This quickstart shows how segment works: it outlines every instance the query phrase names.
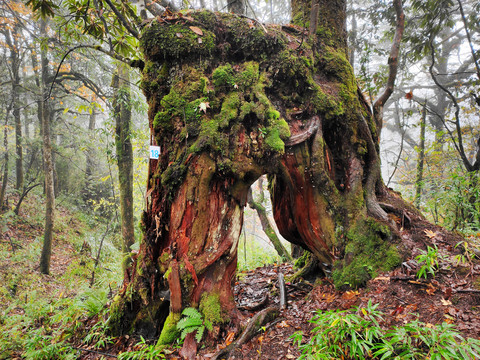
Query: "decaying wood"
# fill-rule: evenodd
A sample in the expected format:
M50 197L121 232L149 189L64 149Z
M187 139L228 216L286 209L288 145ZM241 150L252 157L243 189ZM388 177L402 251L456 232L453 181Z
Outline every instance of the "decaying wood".
M315 115L309 120L307 130L301 133L293 135L287 140L285 142L285 146L292 146L297 145L307 140L320 128L321 124L321 122L319 116Z
M238 339L225 348L219 351L212 359L213 360L228 359L232 351L236 348L244 344L257 334L261 328L273 320L278 316L279 312L278 308L274 307L269 307L259 312L253 317L250 319L248 324Z
M286 290L285 283L284 275L280 272L278 274L279 300L279 305L280 309L285 309L287 306Z

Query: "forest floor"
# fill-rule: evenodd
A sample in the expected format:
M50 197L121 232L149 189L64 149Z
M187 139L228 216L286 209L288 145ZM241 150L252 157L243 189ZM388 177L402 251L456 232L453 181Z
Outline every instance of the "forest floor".
M111 338L102 336L97 323L102 310L104 310L121 275L112 273L108 268L119 264L119 259L107 262L113 251L107 247L102 258L104 268L99 268L95 286L90 289L89 284L94 265L95 247L84 239L94 232L72 213L60 207L57 218L56 237L53 250L51 275L41 275L37 264L41 247L41 218L38 214L38 208L31 208L26 204L21 217L4 218L0 238L0 359L49 358L105 359L116 358L121 352L138 349L139 339L133 337ZM320 278L313 282L301 279L294 283L286 282L288 305L273 322L264 326L258 334L231 353L231 359L296 359L301 355L291 336L298 331L304 332L303 342L308 341L314 326L309 320L318 311L357 309L358 313L371 301L385 314L379 325L385 329L418 320L430 327L445 322L453 324L463 337L480 338L480 264L472 248L455 247L461 238L424 221L408 234L412 243L420 244L401 267L391 272L380 274L360 290L336 290L329 278ZM238 274L235 290L237 305L245 321L268 306L279 306L278 276L280 272L287 278L295 272L291 264L271 264ZM420 267L415 257L428 247L437 248L438 267L433 275L422 278L415 276ZM199 349L197 359L210 359L221 349L232 341L227 329L219 344ZM180 359L178 346L167 354L168 359ZM50 348L59 353L58 357L41 357ZM70 358L60 354L73 354ZM478 234L471 241L478 241ZM95 237L102 238L100 231Z

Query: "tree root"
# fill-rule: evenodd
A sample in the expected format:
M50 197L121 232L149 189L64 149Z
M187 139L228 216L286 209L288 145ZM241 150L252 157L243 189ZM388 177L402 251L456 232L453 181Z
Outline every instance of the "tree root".
M259 312L253 317L250 320L248 324L243 332L238 339L226 347L215 354L212 360L228 359L232 351L233 351L238 347L246 343L247 342L258 333L260 329L268 323L274 320L278 316L279 312L278 308L274 307L269 307Z

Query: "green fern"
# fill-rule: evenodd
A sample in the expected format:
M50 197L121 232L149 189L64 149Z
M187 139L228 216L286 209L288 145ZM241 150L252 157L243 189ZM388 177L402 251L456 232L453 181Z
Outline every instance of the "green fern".
M177 327L181 332L180 339L184 340L187 334L192 333L196 331L195 338L197 342L200 342L203 336L206 327L210 332L213 328L212 323L204 318L203 316L197 309L189 307L184 309L182 313L184 317L177 323Z

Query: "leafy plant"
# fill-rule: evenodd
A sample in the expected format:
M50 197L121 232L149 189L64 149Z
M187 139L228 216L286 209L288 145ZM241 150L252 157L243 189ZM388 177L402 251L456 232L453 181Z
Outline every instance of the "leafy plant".
M417 277L420 278L422 277L427 278L428 274L434 276L439 267L439 260L441 257L438 253L438 249L436 245L433 247L427 246L427 251L421 250L419 251L422 253L415 258L420 266L420 267L416 274Z
M177 323L177 327L181 332L180 339L184 340L187 334L191 333L196 331L195 339L200 342L203 336L206 327L210 331L214 328L211 322L203 317L203 316L197 309L189 307L183 310L182 315L186 316L184 317Z
M467 264L472 265L473 261L476 257L476 254L474 250L474 246L470 245L467 241L461 241L456 244L455 247L456 248L460 246L463 246L463 253L456 255L455 258L457 261L457 265L461 263L463 264Z
M126 352L119 354L118 357L119 360L144 360L165 359L164 349L157 349L155 344L151 345L147 344L146 340L141 336L141 341L135 345L135 348L139 348L138 350Z
M346 358L365 359L372 351L377 339L382 337L381 329L377 322L382 319L382 314L376 310L378 304L373 305L370 300L366 308L357 308L353 311L329 311L325 313L317 311L315 316L309 321L315 325L312 337L308 343L302 345L303 337L303 332L297 332L292 335L295 344L297 343L302 353L299 359L337 359Z
M436 326L423 323L417 320L399 327L386 331L380 327L379 322L385 314L377 310L378 304L373 305L370 300L365 308L357 308L347 311L330 311L323 313L318 311L310 321L315 325L310 340L303 344L303 332L295 332L291 337L302 353L299 359L313 359L317 360L328 359L396 359L400 360L407 359L452 359L478 359L480 352L480 341L475 339L464 339L455 329L453 325L445 323Z

